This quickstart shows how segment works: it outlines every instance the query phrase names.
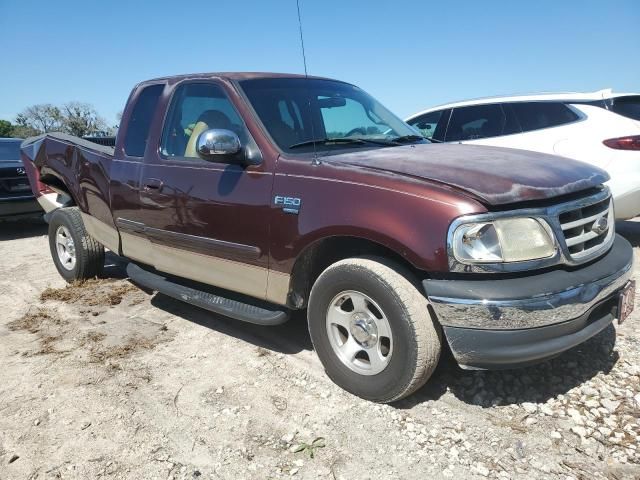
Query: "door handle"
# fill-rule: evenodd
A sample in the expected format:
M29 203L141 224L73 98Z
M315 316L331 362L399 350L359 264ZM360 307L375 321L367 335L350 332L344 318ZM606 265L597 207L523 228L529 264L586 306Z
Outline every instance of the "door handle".
M163 182L159 179L153 178L149 178L144 180L144 191L149 192L147 191L155 190L159 191L161 190L163 186Z

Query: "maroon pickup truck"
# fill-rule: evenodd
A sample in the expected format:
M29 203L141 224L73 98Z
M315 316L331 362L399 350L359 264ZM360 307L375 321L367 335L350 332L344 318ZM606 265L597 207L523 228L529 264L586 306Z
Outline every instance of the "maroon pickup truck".
M613 202L605 185L607 173L587 164L538 153L478 146L431 144L357 86L329 79L277 74L229 73L177 76L146 81L134 87L123 114L115 149L61 134L48 134L26 140L22 146L23 160L38 200L48 213L50 247L57 270L68 281L90 278L102 272L105 248L129 260L127 271L132 281L184 301L239 320L265 325L283 324L292 310L306 309L311 340L328 375L341 387L368 400L395 402L423 385L434 371L445 341L462 368L489 369L523 366L553 357L600 332L617 318L622 322L633 307L632 247L614 232Z

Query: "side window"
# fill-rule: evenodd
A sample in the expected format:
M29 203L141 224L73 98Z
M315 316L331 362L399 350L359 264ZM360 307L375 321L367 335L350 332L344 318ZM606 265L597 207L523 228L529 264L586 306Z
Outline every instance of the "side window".
M211 83L191 83L179 86L174 95L164 126L161 151L164 156L174 158L199 158L196 149L196 140L201 133L209 129L226 129L236 132L244 144L247 140L247 135L244 123L221 87Z
M640 96L625 96L621 97L618 97L613 100L613 104L611 108L614 112L620 115L636 120L640 120Z
M482 105L454 108L451 119L447 130L446 137L446 142L469 140L499 136L503 134L506 123L506 117L500 105L493 104L491 105Z
M444 123L446 115L443 116L444 110L440 110L438 111L430 112L410 120L408 124L418 129L421 134L426 138L431 140L432 138L439 139L435 134L440 122Z
M513 102L511 106L516 116L521 127L524 132L557 126L573 122L579 118L576 113L563 103L551 102Z
M134 106L128 123L126 135L124 142L124 150L128 156L143 157L145 150L151 123L158 101L164 87L165 86L161 84L145 87L139 95Z
M501 104L505 118L505 123L503 128L502 135L507 135L517 133L522 133L522 130L518 122L518 120L510 104Z

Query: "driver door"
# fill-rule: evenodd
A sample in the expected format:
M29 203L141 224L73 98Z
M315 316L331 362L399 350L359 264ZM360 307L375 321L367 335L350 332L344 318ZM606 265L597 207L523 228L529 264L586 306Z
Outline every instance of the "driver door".
M154 267L160 271L260 298L266 297L268 273L268 221L273 174L263 161L260 165L242 166L230 158L207 160L200 158L196 152L196 140L201 133L208 129L221 128L237 132L243 146L256 146L222 85L215 81L182 82L174 88L171 103L165 121L159 149L147 155L142 169L140 201L145 234L150 242Z

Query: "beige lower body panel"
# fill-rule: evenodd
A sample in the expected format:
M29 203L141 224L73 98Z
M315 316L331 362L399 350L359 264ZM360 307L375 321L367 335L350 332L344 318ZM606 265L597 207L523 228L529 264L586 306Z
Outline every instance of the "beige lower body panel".
M48 213L58 208L61 208L69 202L70 196L58 193L53 193L49 193L43 194L37 197L37 201L46 213Z
M266 299L271 302L282 305L286 305L287 303L291 276L285 273L269 270L268 275Z
M121 236L122 250L123 255L131 259L150 265L154 265L154 257L153 252L154 246L148 239L138 235L133 235L125 232L121 232L120 235Z
M81 212L82 219L87 233L100 243L110 250L117 253L119 252L119 248L120 240L118 232L115 228L105 223L98 220L92 216Z
M286 305L288 293L290 276L281 272L270 271L266 268L192 252L152 242L143 236L121 233L123 254L129 258L154 266L158 271L236 292L282 305Z

